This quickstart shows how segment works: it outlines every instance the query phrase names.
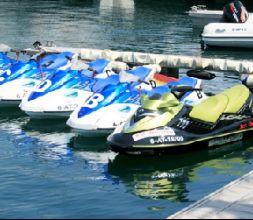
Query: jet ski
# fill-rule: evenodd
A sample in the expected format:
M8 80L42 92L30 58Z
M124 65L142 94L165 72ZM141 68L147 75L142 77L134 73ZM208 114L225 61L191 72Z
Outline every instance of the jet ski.
M115 127L126 117L133 111L135 111L138 102L140 91L140 86L146 87L150 87L148 84L148 86L143 82L151 77L152 78L156 78L161 84L164 79L161 75L155 72L160 71L159 66L155 65L147 65L145 66L139 66L127 71L123 71L119 73L118 77L118 83L114 84L115 85L110 84L106 86L103 90L95 92L90 98L86 100L77 108L73 112L68 119L67 124L75 130L75 132L79 133L85 136L89 136L105 134L110 134ZM105 120L104 114L108 115ZM171 81L176 79L171 77Z
M130 119L123 125L119 127L108 137L107 141L113 151L121 153L137 155L144 154L160 154L168 152L172 153L176 153L184 151L191 151L200 148L212 148L232 142L239 141L247 138L251 136L253 131L252 98L252 94L247 86L239 84L226 89L222 92L216 95L210 96L195 106L184 105L180 102L177 93L177 87L174 91L158 96L143 96L142 105Z
M179 85L188 85L197 88L201 88L201 80L190 77L183 77L179 80L171 77L163 77L163 85L155 86L145 84L145 79L142 83L134 82L147 77L142 72L148 71L146 67L140 67L133 71L128 71L128 74L133 75L138 78L131 83L129 82L107 87L107 88L100 93L95 93L70 115L67 123L75 132L85 136L109 135L118 126L126 122L127 119L140 107L141 101L141 95L144 94L151 95L156 93L161 94L168 92L172 86ZM194 92L187 92L181 97L180 101L184 103L193 104L207 97L202 91ZM154 80L161 78L162 74L155 74L153 77Z
M60 73L55 74L48 78L44 81L26 97L22 101L20 105L21 110L25 111L31 118L43 119L44 118L68 118L73 110L81 103L93 94L93 91L98 91L102 90L105 86L109 84L113 85L119 82L117 73L115 74L110 65L110 61L106 59L99 59L87 63L87 69L83 70L71 70L67 72L63 71Z
M0 75L10 68L13 64L17 63L18 61L7 56L6 53L0 52Z
M67 70L70 66L70 61L76 54L69 52L62 52L64 53L47 55L38 59L31 58L29 61L21 61L16 63L9 68L2 72L0 76L0 107L9 107L13 106L18 107L23 97L39 84L43 79L59 70Z

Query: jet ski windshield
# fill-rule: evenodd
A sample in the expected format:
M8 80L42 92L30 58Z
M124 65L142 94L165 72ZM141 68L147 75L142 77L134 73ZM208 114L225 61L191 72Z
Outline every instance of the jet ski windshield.
M145 130L153 129L159 127L164 126L173 119L182 108L183 106L178 100L172 93L169 92L162 95L156 94L150 97L146 95L142 95L142 107L137 110L135 114L129 121L129 123L126 123L124 128L124 132L129 133Z

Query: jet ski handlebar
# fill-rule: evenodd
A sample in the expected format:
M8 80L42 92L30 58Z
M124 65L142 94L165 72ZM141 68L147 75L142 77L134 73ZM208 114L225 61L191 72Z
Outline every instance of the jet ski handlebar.
M152 80L147 80L149 81L139 79L138 81L139 83L143 83L147 85L151 85L152 88L156 88L156 81Z
M171 88L171 93L174 94L177 99L180 99L185 93L194 91L199 92L203 90L200 88L195 88L191 86L185 85L177 85L179 86L175 86Z
M172 94L173 93L178 92L182 92L186 93L184 92L197 91L202 91L202 89L200 88L195 88L191 86L185 85L181 85L177 86L173 86L171 89Z

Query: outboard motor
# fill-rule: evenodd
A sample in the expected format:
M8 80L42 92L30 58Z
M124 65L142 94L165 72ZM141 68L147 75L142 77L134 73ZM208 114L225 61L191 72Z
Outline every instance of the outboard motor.
M249 15L246 9L242 3L242 2L236 0L224 6L223 11L222 22L239 23L245 23L247 20Z

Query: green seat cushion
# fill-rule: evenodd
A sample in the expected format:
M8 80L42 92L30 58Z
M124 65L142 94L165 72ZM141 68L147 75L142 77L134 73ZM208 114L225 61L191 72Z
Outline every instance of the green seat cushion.
M227 95L229 99L229 102L224 112L225 113L236 113L241 109L245 102L249 97L249 90L246 86L242 85L237 85L233 87L226 90L224 90L223 94Z
M219 94L219 95L212 96L204 100L199 104L193 107L192 111L190 113L190 117L196 119L207 122L214 123L217 121L220 116L225 110L229 101L227 96L223 94Z
M242 107L249 96L249 90L246 86L242 85L237 85L223 91L223 92L217 95L213 96L210 97L194 107L190 113L190 117L196 119L207 122L214 123L217 121L222 113L237 113Z

